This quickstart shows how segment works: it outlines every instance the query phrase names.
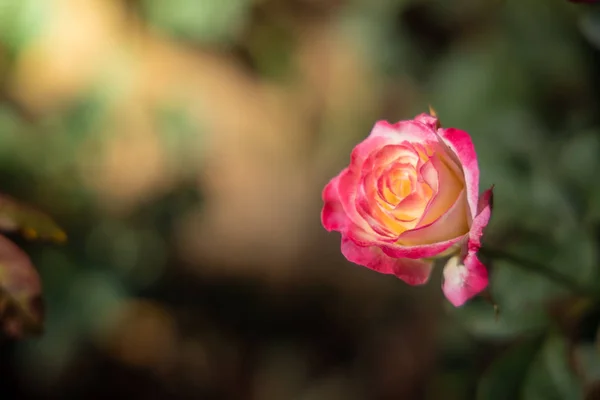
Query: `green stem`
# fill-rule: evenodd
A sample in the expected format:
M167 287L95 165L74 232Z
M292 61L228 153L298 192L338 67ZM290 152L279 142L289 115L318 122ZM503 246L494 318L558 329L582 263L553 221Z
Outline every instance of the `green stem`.
M483 247L479 251L484 255L493 259L502 259L510 262L516 267L536 273L562 286L567 288L574 293L600 300L600 291L590 286L577 282L570 277L564 274L535 261L501 250Z

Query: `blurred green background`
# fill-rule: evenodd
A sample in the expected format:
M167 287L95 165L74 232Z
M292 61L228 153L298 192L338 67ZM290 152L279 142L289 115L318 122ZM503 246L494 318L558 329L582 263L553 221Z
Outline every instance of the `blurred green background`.
M12 236L28 253L41 274L46 308L46 333L38 338L0 341L0 399L101 399L122 397L151 399L345 400L380 399L599 399L600 355L597 340L600 301L574 293L506 261L491 260L491 294L501 313L481 297L456 310L441 296L439 268L426 287L409 287L400 281L348 263L339 252L339 234L327 234L320 224L321 188L348 163L351 148L368 134L376 119L409 119L433 105L445 126L456 126L471 133L479 155L483 189L495 183L494 213L483 243L540 262L600 291L598 246L600 231L600 8L557 0L0 0L0 191L45 210L69 232L69 242L62 246L30 242Z

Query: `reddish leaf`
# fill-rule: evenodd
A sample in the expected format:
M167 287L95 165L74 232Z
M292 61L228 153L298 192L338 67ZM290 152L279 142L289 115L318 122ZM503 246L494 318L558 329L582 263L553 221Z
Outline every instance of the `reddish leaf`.
M36 334L43 330L43 315L41 295L41 286L39 276L26 253L5 237L0 235L0 325L9 336L18 337L31 333Z

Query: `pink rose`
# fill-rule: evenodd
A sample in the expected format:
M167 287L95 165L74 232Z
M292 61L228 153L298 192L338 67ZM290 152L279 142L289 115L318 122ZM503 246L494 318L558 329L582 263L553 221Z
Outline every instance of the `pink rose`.
M434 258L453 255L444 268L443 292L452 304L458 307L487 287L488 282L487 269L477 258L482 233L490 218L492 193L491 187L479 198L479 171L476 154L470 137L466 132L453 128L441 129L437 117L422 113L413 120L401 121L392 125L385 121L377 122L368 138L354 148L349 166L327 184L322 193L324 204L321 216L323 226L329 231L339 231L342 236L341 251L349 261L386 274L393 274L412 286L428 282Z

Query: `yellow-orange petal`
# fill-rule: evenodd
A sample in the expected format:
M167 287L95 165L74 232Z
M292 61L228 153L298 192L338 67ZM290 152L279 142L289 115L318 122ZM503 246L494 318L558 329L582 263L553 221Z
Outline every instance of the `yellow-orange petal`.
M458 180L455 175L443 161L436 155L430 158L429 162L435 168L437 175L436 187L434 189L435 192L423 214L417 227L421 227L430 224L436 220L450 209L456 201L458 197L464 189L464 183Z
M469 232L469 228L467 216L468 214L468 206L466 200L466 192L463 190L450 208L436 220L430 224L416 229L406 231L399 236L397 243L404 246L426 245L445 241L465 235Z

